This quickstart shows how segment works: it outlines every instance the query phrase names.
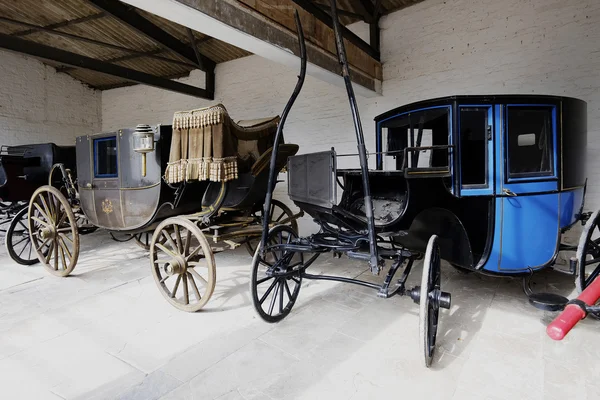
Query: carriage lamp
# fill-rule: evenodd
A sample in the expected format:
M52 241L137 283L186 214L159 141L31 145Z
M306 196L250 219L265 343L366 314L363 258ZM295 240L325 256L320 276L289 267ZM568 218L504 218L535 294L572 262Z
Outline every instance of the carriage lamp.
M146 154L150 152L154 151L154 133L152 128L148 125L141 124L137 125L135 131L133 135L133 149L134 151L142 154L142 176L146 177Z

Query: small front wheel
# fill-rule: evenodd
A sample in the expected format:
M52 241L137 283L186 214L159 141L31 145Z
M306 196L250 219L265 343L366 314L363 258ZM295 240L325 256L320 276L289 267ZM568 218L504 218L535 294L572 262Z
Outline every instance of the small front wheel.
M272 323L280 321L289 314L297 299L301 287L304 262L303 254L286 249L286 245L292 244L294 240L298 238L297 234L289 225L277 225L269 231L267 245L263 256L261 249L261 242L258 243L253 259L250 286L254 308L261 318L266 321Z
M32 241L30 235L27 221L28 217L28 207L23 207L12 220L6 234L5 243L7 251L11 258L20 265L32 265L39 262L36 252L34 251ZM42 252L47 253L47 248Z

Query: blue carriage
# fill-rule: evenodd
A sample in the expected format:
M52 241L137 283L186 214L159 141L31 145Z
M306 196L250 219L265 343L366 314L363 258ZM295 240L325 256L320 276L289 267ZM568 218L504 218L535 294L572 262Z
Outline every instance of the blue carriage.
M261 318L268 322L278 322L289 314L297 299L303 279L330 280L351 283L375 289L380 297L407 296L420 305L420 333L425 365L430 366L434 353L440 308L450 308L452 295L442 290L440 266L442 259L461 270L501 276L529 276L534 272L554 265L560 250L577 250L577 257L572 259L567 271L575 276L580 290L590 284L600 273L600 216L582 212L586 185L584 156L587 138L586 103L576 99L556 96L508 95L455 96L423 101L399 107L375 117L376 169L370 170L364 137L350 78L334 0L332 6L337 48L355 127L360 169L341 169L337 167L338 155L335 149L290 157L288 161L288 196L319 225L319 232L303 238L287 226L265 227L261 241L254 256L250 283L254 307ZM386 276L380 284L338 276L308 273L308 267L324 253L367 261L372 272L379 275L388 263ZM556 310L563 308L569 300L559 295L534 293L525 285L531 304L543 309ZM282 115L279 134L287 115L302 87L306 65L305 49L301 26L297 17L302 67L297 86ZM564 233L579 221L586 224L578 247L562 245L561 239ZM407 279L415 261L423 259L423 268L420 285L407 288ZM270 179L274 182L276 154L274 150ZM267 193L265 205L266 216L273 193Z

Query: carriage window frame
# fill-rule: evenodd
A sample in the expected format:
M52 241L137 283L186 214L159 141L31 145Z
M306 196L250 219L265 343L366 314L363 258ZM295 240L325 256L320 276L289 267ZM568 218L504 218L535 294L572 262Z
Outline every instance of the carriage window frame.
M379 170L383 170L383 161L384 157L387 153L383 148L383 130L385 123L402 117L411 114L427 111L441 109L446 109L448 121L447 146L448 164L445 171L452 177L454 176L453 153L454 141L453 132L453 117L454 107L448 103L443 105L438 105L409 110L386 118L377 122L376 143L376 153L377 151L376 168ZM422 167L418 169L425 171L428 169ZM453 194L453 184L450 190ZM409 140L408 147L411 147ZM431 171L434 173L438 171Z
M93 154L94 174L94 178L104 179L109 178L114 178L118 177L118 152L119 154L118 145L118 140L116 135L107 137L95 139L93 141ZM98 155L99 143L109 141L115 141L115 152L114 173L107 173L103 174L98 171L99 167L98 163L99 159Z
M462 190L482 190L486 191L491 188L493 180L493 168L490 164L493 159L493 144L492 142L494 126L494 112L492 104L459 104L457 108L457 139L460 149L460 154L458 163L460 167L459 174L460 186ZM483 183L471 184L463 184L463 167L462 162L464 155L462 145L462 111L471 111L478 110L485 111L486 129L484 143L484 172L485 180Z
M503 115L503 131L504 169L505 183L511 183L533 181L541 181L558 180L557 173L558 168L557 163L559 157L557 143L557 109L556 105L548 104L540 104L531 103L527 104L509 104L505 105ZM510 173L510 162L511 156L509 150L509 110L512 108L529 109L545 109L550 112L551 136L551 148L549 153L551 158L549 163L550 167L550 171L531 172L521 173Z

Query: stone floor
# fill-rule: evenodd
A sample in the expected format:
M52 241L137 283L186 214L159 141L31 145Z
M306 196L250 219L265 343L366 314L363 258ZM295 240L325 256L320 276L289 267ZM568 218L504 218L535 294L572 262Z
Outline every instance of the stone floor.
M545 327L553 316L530 307L521 291L520 281L461 274L444 265L443 285L453 295L453 308L442 315L437 352L432 369L423 368L418 338L418 307L406 298L378 299L370 289L329 282L305 282L292 314L279 324L266 324L253 311L248 291L248 271L250 259L243 248L217 256L217 287L212 299L201 313L191 314L178 311L165 302L152 279L147 254L132 243L113 243L105 232L84 236L79 264L70 278L54 278L38 266L24 267L14 264L2 249L0 255L0 398L5 399L268 399L363 399L405 397L420 399L600 399L600 370L599 321L585 320L562 342L554 342L545 336ZM363 264L322 257L313 269L374 280ZM570 277L550 271L536 276L535 290L551 290L568 295L574 290ZM421 270L415 269L411 282L418 280Z

